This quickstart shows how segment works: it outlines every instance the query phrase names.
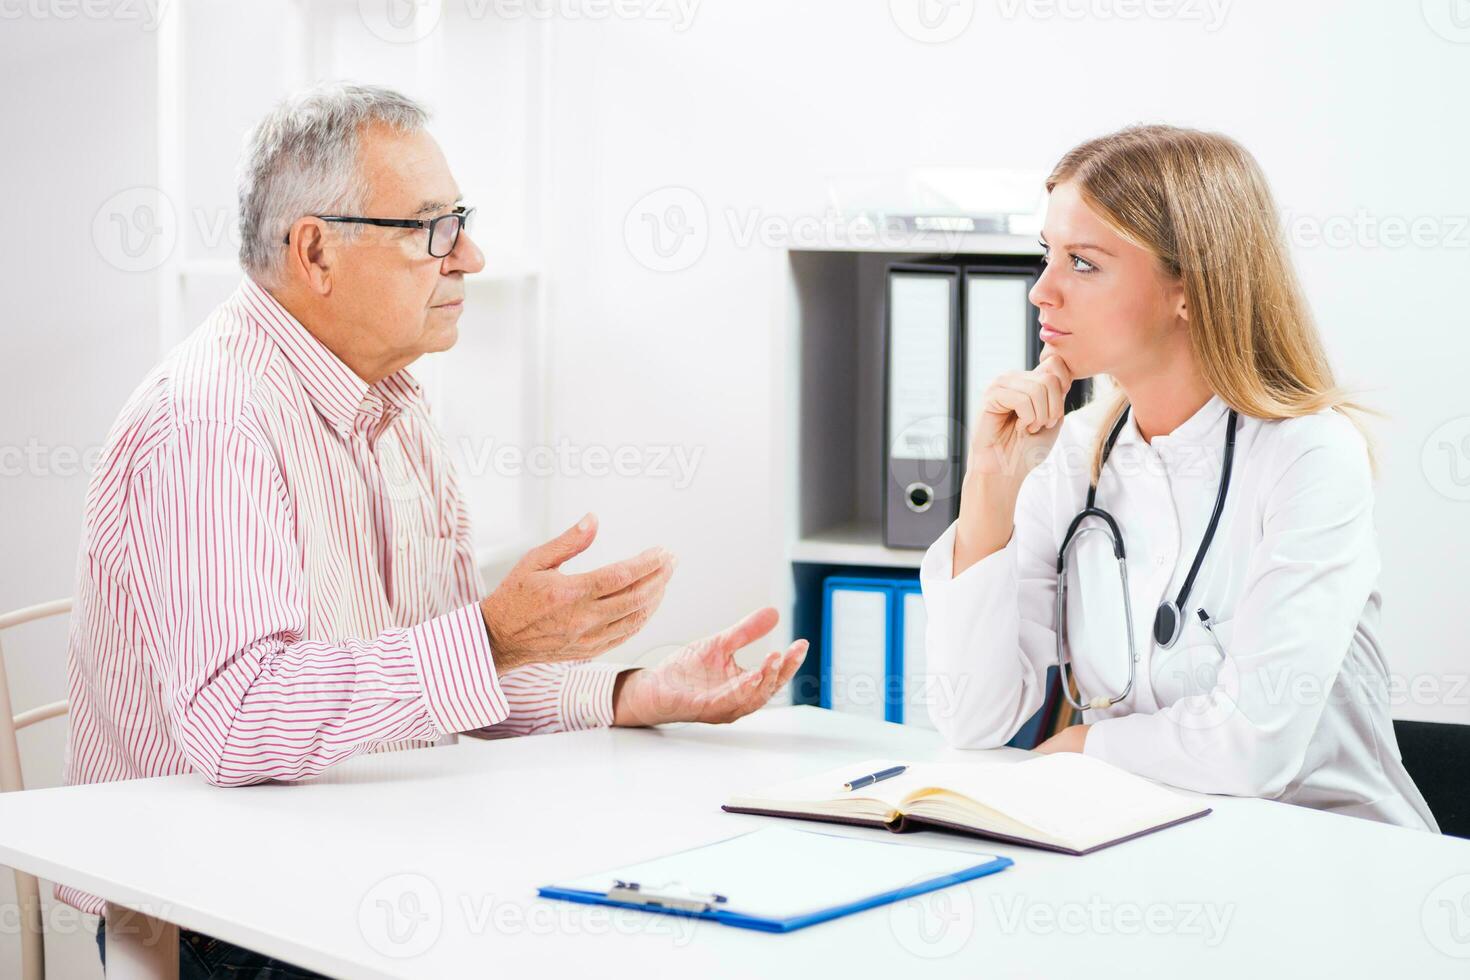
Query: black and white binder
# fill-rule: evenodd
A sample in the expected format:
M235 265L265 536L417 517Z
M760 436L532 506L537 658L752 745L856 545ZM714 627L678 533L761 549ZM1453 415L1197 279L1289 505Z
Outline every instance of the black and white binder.
M885 440L884 535L886 545L899 548L927 548L956 517L961 475L955 436L958 404L956 378L960 344L960 269L954 266L894 264L888 267L885 384Z

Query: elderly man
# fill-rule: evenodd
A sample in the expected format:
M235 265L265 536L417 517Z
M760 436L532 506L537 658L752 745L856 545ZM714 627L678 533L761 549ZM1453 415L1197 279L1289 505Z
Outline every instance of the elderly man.
M302 778L364 750L429 743L460 732L508 735L675 721L727 722L754 710L790 679L806 652L803 640L742 672L732 654L772 630L777 614L768 608L650 668L633 670L588 661L636 634L658 606L675 563L661 548L580 575L560 572L597 534L592 515L526 555L488 597L476 569L466 506L409 364L455 343L467 275L483 268L472 219L420 106L394 91L333 84L290 98L260 123L248 147L239 189L243 279L236 292L141 383L110 433L87 500L68 664L72 712L66 778L69 784L194 772L220 786ZM263 976L296 976L293 968L185 930L180 943L182 976L227 968ZM101 914L100 899L60 886L58 899Z

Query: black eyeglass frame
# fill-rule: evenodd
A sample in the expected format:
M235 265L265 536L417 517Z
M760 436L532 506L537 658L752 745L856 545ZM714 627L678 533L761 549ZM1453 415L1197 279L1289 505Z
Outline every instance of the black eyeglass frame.
M454 251L460 234L466 229L478 208L461 206L450 212L432 219L397 219L328 215L310 215L323 221L343 223L354 223L382 227L427 229L429 233L426 246L432 258L445 258ZM453 219L457 222L453 240L447 250L441 255L437 255L433 252L432 247L438 223ZM283 245L289 245L289 230L283 238Z

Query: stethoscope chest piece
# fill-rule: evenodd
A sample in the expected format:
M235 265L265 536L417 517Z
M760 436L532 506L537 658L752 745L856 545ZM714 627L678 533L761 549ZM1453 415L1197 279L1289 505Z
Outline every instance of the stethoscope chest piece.
M1158 607L1153 627L1153 635L1156 643L1166 649L1172 648L1177 641L1182 632L1183 618L1179 608L1174 601L1165 601Z

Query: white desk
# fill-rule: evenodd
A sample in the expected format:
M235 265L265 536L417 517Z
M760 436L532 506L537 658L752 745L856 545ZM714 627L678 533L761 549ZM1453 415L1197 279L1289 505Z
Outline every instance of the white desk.
M856 720L811 707L766 710L729 727L676 726L655 730L602 730L364 756L304 783L222 789L187 776L35 791L0 797L0 862L338 977L558 976L797 977L819 969L829 977L906 977L916 968L952 976L1149 975L1446 976L1470 976L1470 843L1262 801L1215 798L1213 815L1082 858L927 833L900 838L1007 854L1016 866L956 888L785 935L761 934L685 919L540 900L535 886L769 825L771 819L723 813L718 806L730 791L877 755L920 760L983 757L946 749L932 732ZM894 839L883 831L800 823L806 829Z

